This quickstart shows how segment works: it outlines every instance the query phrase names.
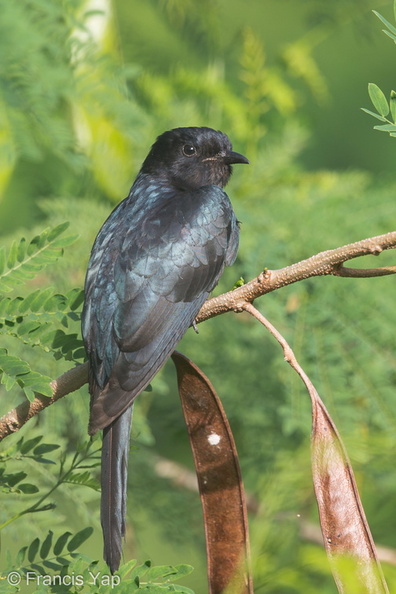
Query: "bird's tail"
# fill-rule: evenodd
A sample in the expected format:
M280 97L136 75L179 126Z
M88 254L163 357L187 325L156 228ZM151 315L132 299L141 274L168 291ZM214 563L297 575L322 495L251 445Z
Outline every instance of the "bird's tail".
M101 520L104 542L104 559L113 573L119 568L122 550L122 539L125 534L126 497L127 493L127 471L130 442L130 436L132 413L132 405L103 430L101 489Z

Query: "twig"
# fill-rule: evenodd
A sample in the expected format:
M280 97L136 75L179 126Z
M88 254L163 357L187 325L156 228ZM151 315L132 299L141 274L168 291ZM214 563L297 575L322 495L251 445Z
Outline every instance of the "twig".
M349 568L349 580L352 574L360 582L366 592L374 592L390 594L380 565L378 555L363 508L350 462L341 438L335 425L314 386L299 364L292 350L285 339L276 329L251 303L247 303L243 308L268 329L281 345L286 360L302 379L308 391L312 404L312 433L311 440L313 480L317 502L324 546L330 562L335 582L340 593L345 591L345 586L348 581L348 574L339 562L340 554L354 561Z
M336 276L354 278L369 278L390 275L396 273L396 266L382 267L370 269L361 269L349 268L342 266L332 274Z
M0 441L9 435L17 431L31 418L66 395L75 391L82 386L88 381L88 362L67 371L50 384L54 395L50 398L38 393L33 401L26 400L5 415L0 420Z
M362 269L345 268L343 264L347 261L354 258L367 255L379 255L382 251L396 248L396 231L366 239L331 250L324 251L307 259L278 270L265 270L254 279L234 290L208 300L201 309L195 321L197 324L218 315L231 311L241 312L257 298L280 288L310 277L332 275L352 278L381 276L396 273L396 266L378 268ZM51 383L53 390L54 396L50 398L38 394L33 402L24 402L0 419L0 441L8 435L17 431L32 417L67 394L76 390L88 381L88 364L86 363L70 370Z
M396 266L383 268L358 269L344 268L343 264L348 260L367 255L379 255L382 251L396 248L396 231L366 239L331 250L321 252L307 259L278 270L265 270L253 280L234 290L208 300L201 309L196 319L196 324L228 311L243 311L245 303L251 303L257 298L280 288L310 277L332 275L352 278L381 276L396 273Z
M292 368L296 371L303 381L309 393L312 403L318 400L321 402L320 398L316 390L311 381L299 364L290 346L285 339L275 327L250 303L245 303L243 309L249 313L263 325L267 328L267 329L277 340L283 349L285 361L289 363Z

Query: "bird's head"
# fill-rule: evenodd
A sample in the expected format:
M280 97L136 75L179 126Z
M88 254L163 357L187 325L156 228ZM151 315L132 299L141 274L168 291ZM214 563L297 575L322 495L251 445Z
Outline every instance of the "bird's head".
M142 166L142 172L164 179L178 189L185 190L196 189L208 185L216 185L222 187L226 185L232 172L231 164L242 163L249 164L248 159L242 155L233 151L231 143L227 136L223 133L206 127L185 127L171 130L164 133L157 138Z

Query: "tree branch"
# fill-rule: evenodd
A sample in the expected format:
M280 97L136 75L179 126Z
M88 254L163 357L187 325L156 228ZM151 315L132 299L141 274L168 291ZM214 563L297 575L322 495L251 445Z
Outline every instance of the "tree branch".
M0 441L9 435L16 432L31 418L66 395L75 391L88 382L88 362L67 371L50 384L53 392L53 397L47 397L38 393L33 401L26 400L10 411L0 419Z
M270 270L266 269L255 278L238 288L210 299L204 303L195 321L197 324L216 316L231 311L240 312L247 309L246 305L251 303L257 298L287 285L315 276L324 276L329 275L352 278L373 277L396 273L396 266L365 269L346 268L342 265L347 261L365 255L379 255L382 251L396 248L396 231L366 239L331 250L321 252L307 259L278 270ZM0 441L8 435L17 431L32 417L67 394L76 390L88 381L88 364L84 363L70 370L51 383L53 391L53 397L49 398L39 394L32 402L25 401L0 419Z
M278 270L265 270L254 279L242 286L207 301L201 309L196 319L196 324L228 311L234 311L238 312L243 311L245 303L251 303L257 298L280 288L311 277L328 275L350 277L370 277L396 273L396 266L392 267L373 269L354 269L342 268L345 261L367 255L379 255L382 251L396 248L396 231L387 234L366 239L331 250L321 252L307 259Z

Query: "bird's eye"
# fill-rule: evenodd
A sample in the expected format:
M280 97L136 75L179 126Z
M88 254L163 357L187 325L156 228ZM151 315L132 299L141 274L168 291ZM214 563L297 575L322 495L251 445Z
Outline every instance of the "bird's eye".
M187 144L183 146L183 154L188 157L190 157L196 154L196 149L193 145L189 144Z

